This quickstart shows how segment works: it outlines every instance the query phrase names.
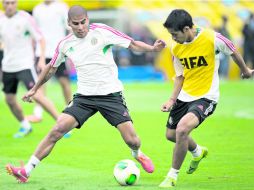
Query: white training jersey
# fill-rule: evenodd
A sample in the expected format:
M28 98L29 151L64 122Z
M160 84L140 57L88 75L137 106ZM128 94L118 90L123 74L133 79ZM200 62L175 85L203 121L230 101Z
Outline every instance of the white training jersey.
M215 48L214 47L215 53L215 67L213 75L213 81L210 90L205 94L200 97L192 96L187 93L182 89L178 97L178 99L182 101L187 102L193 101L200 98L206 98L213 101L218 102L219 96L219 78L218 71L220 63L220 56L219 54L220 52L226 55L231 55L236 49L232 42L230 40L223 36L219 33L215 33L215 44L214 42ZM176 75L176 76L180 76L183 75L184 67L181 62L178 58L174 57L174 67ZM194 39L194 40L199 37L199 35Z
M35 19L37 24L45 39L46 43L46 49L45 54L46 58L52 58L54 54L55 48L60 40L64 38L66 35L66 31L68 27L67 25L67 21L68 7L65 3L53 1L49 4L41 3L34 8L33 11L33 16ZM38 58L40 55L40 48L36 48L36 52L35 53Z
M3 51L3 45L1 41L0 42L0 51ZM0 18L4 13L1 9L0 12Z
M72 60L77 72L77 87L78 85L77 93L84 95L106 95L111 93L118 92L123 90L123 86L121 82L118 78L118 70L113 58L112 49L112 45L117 45L126 48L128 48L132 40L130 37L104 24L97 23L95 24L90 24L90 29L85 38L77 38L74 34L70 34L62 40L59 43L56 49L55 54L51 61L51 65L58 67L63 61L67 57Z
M16 72L27 69L30 69L34 67L34 53L32 43L32 39L39 41L42 37L42 36L31 15L24 11L18 11L16 14L9 18L5 14L0 16L0 40L4 47L4 56L2 62L2 70L5 72Z

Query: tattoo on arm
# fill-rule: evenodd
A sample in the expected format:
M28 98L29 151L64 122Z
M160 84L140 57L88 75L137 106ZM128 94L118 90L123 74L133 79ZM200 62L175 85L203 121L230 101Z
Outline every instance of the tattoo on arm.
M47 82L54 74L55 72L52 68L46 75L43 81L42 82L43 85L46 81Z
M58 68L50 68L48 72L46 70L46 72L45 76L41 79L38 80L38 82L37 86L41 87L39 86L41 86L49 80L55 73L57 69ZM43 72L42 75L44 74Z

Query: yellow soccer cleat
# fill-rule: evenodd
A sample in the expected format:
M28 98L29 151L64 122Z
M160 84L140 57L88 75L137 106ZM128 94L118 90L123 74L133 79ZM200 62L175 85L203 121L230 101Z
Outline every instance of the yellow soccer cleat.
M196 171L201 160L207 156L208 154L208 149L206 147L202 147L202 152L200 156L198 157L193 157L190 164L189 168L186 172L187 174L191 174L195 171Z

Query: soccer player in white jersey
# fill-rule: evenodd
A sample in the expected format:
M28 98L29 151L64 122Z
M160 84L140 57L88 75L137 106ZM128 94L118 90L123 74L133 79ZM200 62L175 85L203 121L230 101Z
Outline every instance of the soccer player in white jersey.
M46 43L45 58L46 56L46 64L48 64L52 58L54 54L55 47L57 46L58 42L66 36L68 27L67 22L68 6L62 2L58 2L54 0L46 0L34 7L33 12L33 16L37 24L45 39ZM55 74L56 77L60 83L65 99L66 105L71 101L72 97L71 88L69 78L69 74L65 62L59 66L59 67ZM32 122L37 122L41 121L42 117L42 108L37 106L36 106L34 110L34 114L26 118ZM40 51L39 44L38 44L35 52L36 60L38 60L40 56L41 52ZM41 72L38 68L37 71L39 73Z
M37 83L23 98L24 101L30 101L42 84L44 84L54 73L65 57L70 58L76 67L78 78L77 84L78 88L73 100L58 118L56 124L45 138L41 142L25 167L15 167L9 164L6 167L7 171L16 178L19 182L26 182L31 172L45 157L49 155L57 141L61 139L64 134L74 128L80 128L86 120L99 111L102 115L109 123L117 128L127 145L131 148L133 157L137 159L145 170L150 173L154 171L154 167L151 160L140 151L140 141L134 129L132 121L122 93L123 86L118 77L118 71L112 55L112 46L117 45L137 51L145 52L150 51L160 51L165 47L165 43L158 39L153 46L134 40L128 36L104 24L89 24L89 19L86 10L80 6L72 6L68 13L68 23L74 32L61 40L57 46L54 57L42 72Z
M34 85L37 79L37 76L34 67L34 56L32 43L32 39L35 39L40 45L41 50L41 54L39 62L40 67L45 67L44 50L45 44L44 40L33 19L27 12L23 11L17 11L17 0L3 0L3 5L5 12L0 18L0 40L3 45L4 49L4 56L2 61L3 81L3 90L5 94L5 99L10 109L21 125L20 131L13 136L17 138L23 137L31 132L32 129L30 124L24 117L22 109L20 105L16 99L16 94L18 86L19 81L22 81L25 85L27 89L31 89ZM52 102L51 102L43 95L40 89L37 94L32 98L50 113L53 118L57 118L58 114Z
M206 157L208 153L208 149L200 146L188 135L203 122L214 111L219 98L219 79L218 75L219 61L219 53L221 52L232 57L241 70L242 78L250 78L253 74L254 70L249 69L245 64L241 56L236 49L232 42L220 34L208 29L204 29L194 26L191 15L183 9L176 9L170 13L164 25L176 43L172 45L172 53L174 57L174 66L176 74L173 91L171 97L162 105L161 109L164 113L170 111L169 117L167 123L166 136L169 141L175 142L175 146L173 154L172 166L163 182L158 186L165 188L175 187L179 171L188 149L191 153L193 157L186 174L192 174L197 168L201 160Z

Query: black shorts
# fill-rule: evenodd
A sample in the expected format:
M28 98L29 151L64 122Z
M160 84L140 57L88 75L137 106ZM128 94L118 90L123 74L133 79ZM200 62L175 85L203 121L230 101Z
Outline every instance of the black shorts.
M57 78L64 77L69 79L69 72L66 66L66 62L63 62L58 68L55 74L56 79ZM46 64L48 64L51 60L50 58L46 58ZM39 59L37 56L36 61L36 67ZM40 74L41 71L37 69L37 73Z
M190 112L195 114L198 117L199 121L199 125L210 115L213 113L216 107L216 102L205 98L203 98L190 102L185 102L178 100L176 102L173 106L168 118L167 124L167 128L174 129L178 128L177 127L177 125L183 116Z
M0 71L2 67L2 66L3 52L3 50L0 50Z
M122 94L122 92L118 92L107 95L95 96L86 96L79 94L75 94L72 102L70 102L66 109L62 112L68 114L74 117L78 123L79 124L77 128L80 128L87 119L93 115L94 115L98 110L101 114L111 125L116 127L117 125L127 121L132 121L131 117L130 117L128 109L126 105L125 100Z
M18 86L19 81L22 81L25 85L27 89L28 90L29 90L34 86L35 82L37 79L37 75L35 71L36 70L32 71L31 69L27 69L22 71L10 73L8 72L3 72L3 91L7 94L11 93L12 94L16 94Z

